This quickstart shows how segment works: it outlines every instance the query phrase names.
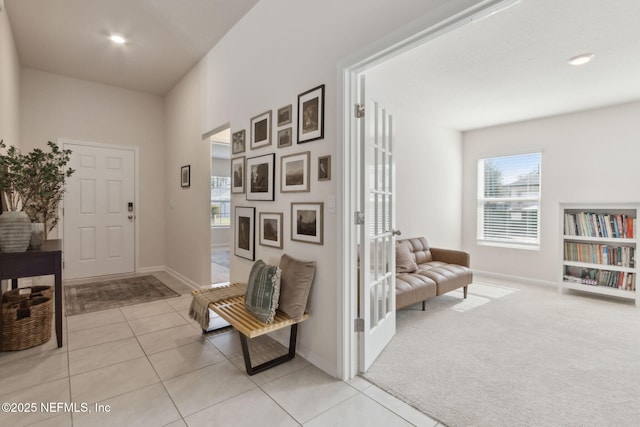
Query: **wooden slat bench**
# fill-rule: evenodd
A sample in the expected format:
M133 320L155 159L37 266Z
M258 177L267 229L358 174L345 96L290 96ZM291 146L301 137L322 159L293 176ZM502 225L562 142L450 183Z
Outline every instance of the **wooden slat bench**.
M269 324L262 323L250 313L245 310L244 303L244 296L238 296L209 303L209 308L230 324L239 332L245 364L247 374L250 376L293 359L295 355L297 336L297 328L299 323L309 318L309 314L305 313L301 319L296 321L280 311L277 311L273 322ZM249 348L248 347L247 338L251 339L283 328L291 325L288 353L253 367L251 363Z

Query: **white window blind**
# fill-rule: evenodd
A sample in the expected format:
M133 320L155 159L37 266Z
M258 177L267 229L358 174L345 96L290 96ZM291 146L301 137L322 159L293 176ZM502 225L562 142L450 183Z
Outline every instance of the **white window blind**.
M211 176L211 226L216 227L230 227L230 201L231 181L230 177Z
M478 164L478 243L537 248L539 247L540 235L539 228L541 152L527 154L479 159Z

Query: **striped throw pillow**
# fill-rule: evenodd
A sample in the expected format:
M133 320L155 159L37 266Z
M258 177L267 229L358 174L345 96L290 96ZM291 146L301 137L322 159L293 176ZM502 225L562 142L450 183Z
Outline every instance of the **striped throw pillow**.
M250 312L261 321L265 323L272 323L279 303L280 289L281 271L279 267L265 264L262 260L257 260L253 266L250 273L245 296L245 309Z

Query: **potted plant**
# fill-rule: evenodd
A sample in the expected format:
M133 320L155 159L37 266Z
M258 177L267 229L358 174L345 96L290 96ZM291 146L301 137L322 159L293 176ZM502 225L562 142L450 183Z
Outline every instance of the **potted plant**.
M0 216L0 250L7 252L21 252L26 250L29 244L31 236L31 223L26 213L22 211L25 201L25 191L28 185L28 177L24 172L26 159L15 146L7 148L5 153L0 155L0 193L2 197L3 212ZM0 140L0 149L6 149L4 142Z
M0 155L0 190L4 200L4 204L9 212L0 215L0 250L11 252L25 251L31 239L31 222L44 224L43 228L44 238L57 225L58 219L57 210L65 189L65 179L71 176L74 170L66 167L70 159L71 150L60 150L56 144L49 141L48 145L51 150L47 152L37 148L26 154L21 154L19 150L12 146L7 149L5 154ZM10 218L25 225L3 226L2 216L5 216L5 221ZM19 243L12 243L12 235L18 239ZM4 142L0 140L0 149L6 148ZM22 232L28 234L28 238L22 236Z
M70 159L71 150L62 150L54 143L50 141L46 144L51 150L47 152L38 148L25 155L24 174L27 178L25 190L25 200L23 208L33 223L44 223L44 237L45 241L48 234L58 224L58 207L63 197L66 179L74 173L73 169L65 167Z

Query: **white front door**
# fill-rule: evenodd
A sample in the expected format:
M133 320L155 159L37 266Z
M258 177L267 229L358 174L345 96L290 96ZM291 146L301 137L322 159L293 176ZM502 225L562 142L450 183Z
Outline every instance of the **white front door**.
M64 275L65 279L134 272L135 266L135 150L66 143L63 148L72 150L70 166L76 171L68 181L64 199Z
M361 162L361 208L364 212L364 228L361 233L360 270L360 314L364 324L364 329L360 334L360 371L365 372L371 365L395 334L395 210L394 186L395 174L393 151L393 120L391 115L375 101L366 98L364 94L364 76L360 76L359 92L361 105L366 105L364 117L360 119L359 134Z

